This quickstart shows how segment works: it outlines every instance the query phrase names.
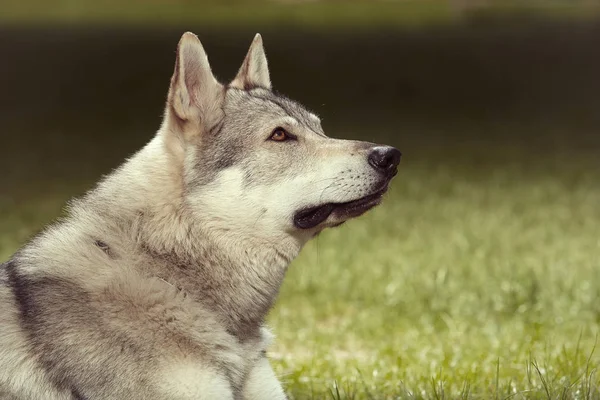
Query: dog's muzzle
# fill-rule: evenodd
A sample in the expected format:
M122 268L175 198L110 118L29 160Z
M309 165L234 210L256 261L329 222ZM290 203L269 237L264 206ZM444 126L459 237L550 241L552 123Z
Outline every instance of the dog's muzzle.
M304 229L310 229L315 227L327 220L332 213L341 221L356 217L362 214L381 203L383 194L387 191L390 181L398 173L398 167L401 157L401 152L395 148L390 146L377 146L372 148L368 155L368 163L383 176L382 183L377 190L370 194L361 198L352 201L341 203L328 203L317 206L309 207L302 209L295 213L294 218L294 224L297 228Z

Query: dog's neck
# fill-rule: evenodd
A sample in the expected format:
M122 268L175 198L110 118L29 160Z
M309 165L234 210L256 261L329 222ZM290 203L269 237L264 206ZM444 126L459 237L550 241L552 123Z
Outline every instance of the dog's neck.
M216 312L225 322L229 331L241 339L255 336L276 299L291 258L275 248L266 246L259 248L249 244L242 238L230 237L230 243L218 242L210 232L203 234L197 231L198 245L191 253L188 248L182 253L175 247L168 249L157 243L149 244L160 237L148 238L141 243L141 249L151 262L147 264L152 266L147 273L158 277L185 292L204 306Z
M102 218L120 220L113 225L128 226L124 233L135 247L142 262L138 266L146 276L157 277L184 291L201 304L217 313L231 333L242 339L256 335L268 312L275 302L287 268L292 259L296 257L302 245L297 239L283 235L279 241L269 238L262 238L259 231L250 235L220 227L219 221L204 220L186 207L182 198L183 187L178 187L178 171L172 167L155 143L151 143L118 171L119 176L110 177L87 199L104 208ZM110 204L119 204L118 213L111 215Z

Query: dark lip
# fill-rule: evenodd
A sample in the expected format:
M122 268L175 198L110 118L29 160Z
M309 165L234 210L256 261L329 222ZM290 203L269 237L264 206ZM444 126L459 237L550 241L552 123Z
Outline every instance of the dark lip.
M327 219L330 215L334 213L339 217L348 219L359 216L380 203L383 195L388 190L388 182L384 187L371 194L352 201L341 203L328 203L317 206L305 208L295 213L294 218L294 224L297 228L304 229L310 229L316 227Z

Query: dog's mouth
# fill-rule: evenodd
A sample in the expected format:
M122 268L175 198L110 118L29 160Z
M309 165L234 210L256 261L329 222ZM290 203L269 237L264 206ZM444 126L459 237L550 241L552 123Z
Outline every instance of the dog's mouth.
M339 203L328 203L318 206L305 208L295 213L294 218L294 224L297 228L304 229L310 229L317 226L329 218L333 213L339 220L344 221L348 219L358 217L370 209L380 204L383 196L387 189L387 184L385 187L372 194L366 196L349 202Z

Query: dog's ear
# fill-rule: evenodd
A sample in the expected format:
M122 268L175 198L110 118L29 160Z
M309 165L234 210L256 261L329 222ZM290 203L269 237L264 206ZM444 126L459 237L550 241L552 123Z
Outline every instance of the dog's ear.
M267 60L264 49L262 39L260 34L256 34L243 63L235 79L231 82L230 86L240 89L248 90L259 87L271 90L271 84Z
M190 32L185 32L181 38L178 45L175 69L171 82L168 99L168 103L172 111L180 120L193 122L205 129L210 129L215 120L218 120L224 96L224 88L217 80L212 73L206 53L198 37Z

